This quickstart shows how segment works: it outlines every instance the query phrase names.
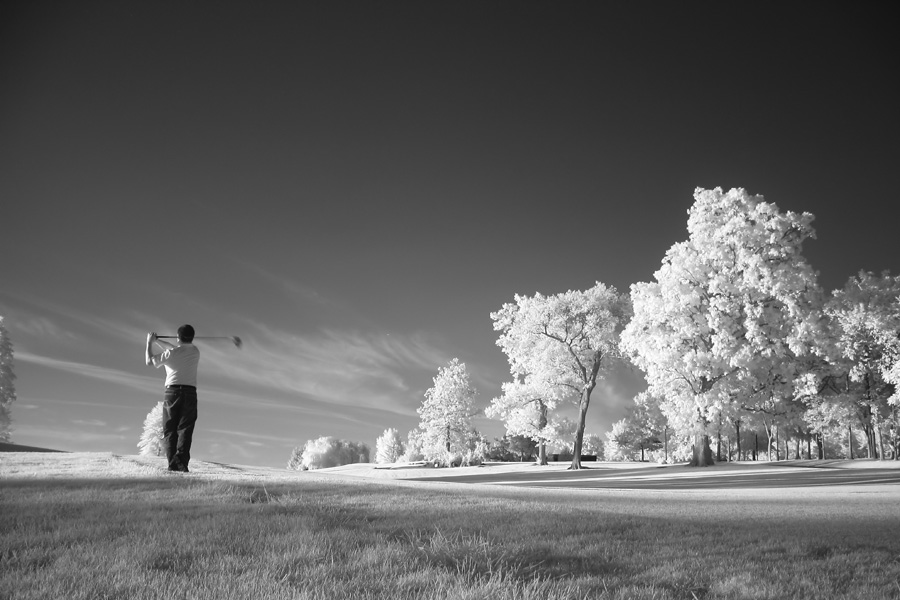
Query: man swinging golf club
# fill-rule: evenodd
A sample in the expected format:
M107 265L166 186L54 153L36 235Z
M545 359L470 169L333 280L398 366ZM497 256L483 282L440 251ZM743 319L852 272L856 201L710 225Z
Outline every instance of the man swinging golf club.
M176 345L165 341L161 341L155 332L148 333L145 357L147 365L157 367L164 366L166 370L165 393L163 407L163 442L168 462L168 471L187 472L193 433L198 414L197 407L197 373L200 355L199 349L193 345L194 331L192 326L187 324L178 328ZM151 346L155 343L164 349L160 354L153 354Z

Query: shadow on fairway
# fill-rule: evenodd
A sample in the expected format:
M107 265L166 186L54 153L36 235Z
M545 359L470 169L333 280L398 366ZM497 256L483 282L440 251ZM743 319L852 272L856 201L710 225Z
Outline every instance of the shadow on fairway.
M739 465L720 470L715 467L704 468L674 467L623 469L588 468L584 469L546 472L488 473L469 475L409 479L409 481L466 483L541 488L650 490L697 489L786 488L831 486L849 486L883 484L900 484L900 470L871 468L862 470L817 469L748 465Z

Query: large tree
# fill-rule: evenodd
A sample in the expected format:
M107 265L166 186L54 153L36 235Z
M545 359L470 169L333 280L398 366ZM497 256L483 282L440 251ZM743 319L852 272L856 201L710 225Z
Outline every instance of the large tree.
M814 272L802 256L802 241L814 236L811 213L782 213L777 206L738 188L728 191L696 189L695 202L688 212L688 241L673 244L651 282L633 284L630 291L635 315L623 333L622 342L636 364L644 371L652 394L662 399L661 407L670 423L678 430L695 436L693 464L699 466L714 465L708 437L728 411L723 410L737 399L784 392L797 374L796 358L809 353L820 295Z
M572 397L578 402L579 416L575 434L571 469L579 469L587 413L593 391L599 378L603 377L603 369L619 356L618 336L630 315L629 299L612 287L598 282L586 291L573 291L547 296L538 293L531 297L516 295L515 302L504 304L500 310L491 314L495 330L501 332L497 343L507 355L513 378L526 378L541 389L550 391L554 397Z
M9 442L11 426L11 405L16 399L13 346L7 330L4 324L4 318L0 315L0 441Z
M419 428L422 432L423 449L427 459L439 459L449 463L455 455L463 455L468 451L472 427L472 420L476 413L474 406L476 391L472 385L465 364L454 358L447 366L439 369L437 376L433 379L434 385L426 391L423 403L418 410L421 422Z

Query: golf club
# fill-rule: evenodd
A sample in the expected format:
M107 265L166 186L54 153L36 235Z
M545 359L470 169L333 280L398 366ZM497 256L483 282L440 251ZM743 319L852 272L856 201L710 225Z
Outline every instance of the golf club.
M194 339L197 340L230 340L239 350L242 346L242 342L240 338L236 336L195 336ZM162 339L177 339L177 335L158 335L157 338Z

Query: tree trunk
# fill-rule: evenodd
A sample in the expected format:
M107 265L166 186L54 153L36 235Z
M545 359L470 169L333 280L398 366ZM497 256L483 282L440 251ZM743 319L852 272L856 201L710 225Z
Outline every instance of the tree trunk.
M539 428L542 433L548 422L548 415L547 417L548 410L546 404L541 400L539 400ZM548 464L546 449L546 440L541 439L539 446L539 465L543 466L547 466Z
M538 463L542 466L547 466L548 462L546 450L546 441L541 440L539 444L539 458Z
M737 454L738 460L742 460L741 451L741 442L740 425L741 423L739 419L734 422L735 426L736 436Z
M778 461L780 460L780 456L779 452L780 448L779 428L776 426L774 426L775 436L775 460Z
M689 466L698 467L704 467L716 465L713 458L708 435L698 434L694 436L693 455Z
M667 426L668 425L664 426L664 456L666 464L668 464L669 460L668 459L668 451L667 430Z
M580 403L579 420L575 435L572 463L568 469L577 470L582 468L580 457L582 452L584 432L586 423L586 416L590 401L590 396L594 385L585 385L583 389Z
M867 443L867 455L869 459L877 458L875 429L877 426L877 411L872 411L871 378L871 374L867 373L864 379L866 404L864 414L863 425Z
M849 456L850 460L853 460L853 441L852 426L848 424L848 434L849 452Z
M767 454L767 461L772 462L772 448L774 427L767 422L764 422L764 426L767 436L767 448L766 446Z

